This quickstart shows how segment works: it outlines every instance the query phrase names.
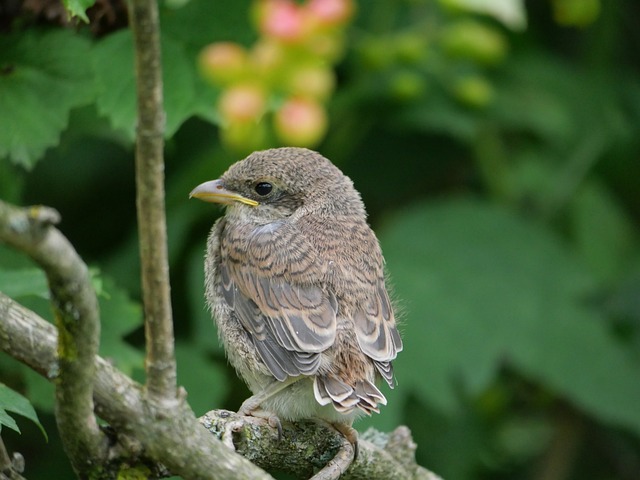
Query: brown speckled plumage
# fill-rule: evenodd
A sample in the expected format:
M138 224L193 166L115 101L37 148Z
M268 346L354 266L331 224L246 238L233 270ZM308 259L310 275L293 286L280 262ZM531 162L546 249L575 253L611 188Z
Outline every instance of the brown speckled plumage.
M383 378L393 389L394 383L391 362L402 348L385 282L382 254L375 236L367 223L364 206L350 179L320 154L301 148L279 148L255 153L235 164L219 180L202 184L192 192L192 196L228 205L226 215L213 226L208 242L206 261L206 296L230 361L255 395L242 406L247 414L259 410L284 419L318 418L349 426L358 414L375 412L387 400L375 385L377 378Z

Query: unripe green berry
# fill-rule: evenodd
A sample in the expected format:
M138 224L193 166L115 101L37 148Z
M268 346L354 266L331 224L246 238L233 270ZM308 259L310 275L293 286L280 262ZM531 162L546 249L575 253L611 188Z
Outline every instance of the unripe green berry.
M455 82L453 86L453 94L460 102L468 106L476 108L481 108L486 106L493 100L494 92L493 88L489 82L483 77L479 75L472 75L460 79Z
M215 84L227 85L242 78L246 74L248 61L246 50L241 46L232 42L218 42L209 45L202 50L198 58L199 66L202 73L208 80Z
M488 65L493 65L499 63L505 58L508 47L507 41L502 33L495 28L473 20L462 20L451 25L446 29L442 37L442 44L445 52L453 57L466 58L473 60L481 64Z
M320 100L324 100L330 96L333 91L335 84L335 77L333 71L326 67L318 65L302 65L304 66L295 67L287 74L286 85L286 90L293 95L314 98Z
M218 104L218 108L224 121L232 123L249 122L256 122L264 113L266 106L266 95L263 89L257 84L239 84L231 87L222 92Z
M391 97L400 102L408 102L416 100L424 95L427 85L425 77L417 72L406 70L401 70L392 75L389 86Z

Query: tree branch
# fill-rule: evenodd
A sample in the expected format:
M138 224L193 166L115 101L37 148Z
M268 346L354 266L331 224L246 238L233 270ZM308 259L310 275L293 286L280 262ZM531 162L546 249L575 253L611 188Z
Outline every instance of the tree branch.
M60 220L58 212L47 207L17 208L0 201L0 240L25 253L43 268L47 276L57 326L60 333L58 340L58 372L56 384L56 419L65 450L76 472L80 474L88 472L107 456L107 440L100 430L94 415L93 392L93 379L95 372L94 358L98 351L100 327L98 315L98 304L87 267L64 236L52 226Z
M263 469L283 471L299 478L310 478L316 469L320 469L335 456L341 445L343 438L338 432L322 423L311 420L282 423L283 435L279 440L279 432L264 419L253 417L244 417L226 410L215 410L207 413L199 419L209 431L220 438L232 434L235 450ZM360 436L358 443L358 455L347 471L341 476L341 480L362 480L373 479L398 480L438 480L439 477L416 464L415 459L416 446L407 427L401 426L389 435L370 429Z
M162 76L160 58L159 25L156 0L132 0L130 9L131 25L135 42L137 85L138 124L137 129L136 166L137 205L143 300L145 315L147 388L150 396L159 402L176 401L176 369L169 280L164 191L163 137L165 116L162 105Z
M150 409L143 395L143 388L103 359L96 356L94 362L96 370L94 389L96 413L113 427L119 442L129 445L121 453L127 457L122 463L131 464L134 457L131 452L162 463L174 473L187 478L196 478L205 480L270 479L269 475L246 459L228 449L201 426L185 402L178 402L176 407L161 417ZM55 327L5 295L0 292L0 349L35 370L50 381L57 381L56 344L57 331ZM139 443L138 452L135 447L135 442ZM145 458L137 458L141 463Z
M218 479L254 479L270 478L264 471L224 446L198 424L194 434L182 423L177 423L169 429L157 426L162 422L147 418L141 387L101 358L96 356L96 371L94 391L97 413L111 424L117 431L135 438L152 458L159 459L173 472L187 478ZM258 465L268 468L286 469L300 478L309 473L314 466L321 466L333 456L340 439L335 432L311 421L284 425L283 441L277 441L277 432L260 420L252 417L242 417L243 425L240 431L232 434L236 449ZM29 366L50 380L54 380L56 372L55 350L56 334L55 327L41 319L37 315L0 293L0 349ZM400 427L388 436L364 434L358 458L346 473L345 479L364 479L373 478L437 480L437 476L416 465L414 458L415 446L406 427ZM226 431L232 431L233 423L239 419L237 415L226 411L208 412L200 421L218 438ZM171 411L171 417L183 416L181 411Z

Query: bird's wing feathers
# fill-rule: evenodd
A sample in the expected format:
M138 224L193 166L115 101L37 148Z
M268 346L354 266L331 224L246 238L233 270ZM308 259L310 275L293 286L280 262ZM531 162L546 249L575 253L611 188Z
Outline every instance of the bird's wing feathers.
M220 270L225 301L233 308L245 329L251 334L264 362L275 377L282 381L289 375L312 374L318 369L320 358L319 354L333 344L336 332L336 301L333 295L322 290L312 278L313 272L319 272L314 263L318 261L312 249L301 236L289 235L276 229L264 229L245 237L245 242L224 242L223 253L228 261L221 263ZM294 262L297 270L292 273L289 261L276 252L275 246L282 245L283 240L287 242L289 254L300 259ZM246 248L247 237L251 243L251 248Z
M383 283L379 281L375 292L361 308L354 313L354 320L358 341L363 352L372 359L376 361L387 362L393 360L402 348L402 343L395 322L388 295Z
M221 263L220 272L225 300L235 311L244 328L251 334L264 362L275 377L282 381L288 375L313 374L319 366L320 354L334 343L336 332L337 301L333 293L321 289L324 262L305 236L289 226L280 228L273 227L231 233L239 237L222 243L222 253L226 260ZM382 261L375 236L367 230L369 236L362 239L368 261L353 267L356 282L368 284L365 289L369 294L352 313L357 340L362 351L373 360L378 371L388 384L393 388L393 373L391 362L403 348L382 273ZM287 244L286 257L281 247Z
M373 360L378 372L393 389L393 373L391 362L403 348L390 299L385 284L382 255L376 237L367 225L363 223L352 230L354 239L360 246L362 260L353 262L351 267L354 271L352 276L360 283L359 291L367 293L361 297L355 310L352 314L357 340L362 351Z

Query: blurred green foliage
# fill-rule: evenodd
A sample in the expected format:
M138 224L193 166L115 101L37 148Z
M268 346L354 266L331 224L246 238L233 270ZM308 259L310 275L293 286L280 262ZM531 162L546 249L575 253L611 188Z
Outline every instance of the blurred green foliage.
M398 383L381 415L355 425L392 429L402 421L414 431L420 462L448 479L637 479L640 468L640 61L639 5L635 1L551 0L544 2L447 0L361 1L348 33L345 56L337 69L337 90L328 103L329 131L319 149L351 177L362 194L383 247L402 320L405 346L396 363ZM30 12L0 10L0 198L20 204L48 204L63 213L61 228L95 271L103 322L102 354L136 378L143 376L132 147L135 123L133 70L130 33L121 29L62 28ZM237 408L248 393L227 364L203 299L202 260L207 232L220 212L209 205L187 201L192 186L221 174L239 155L221 146L215 104L219 92L198 76L196 58L203 47L215 41L233 41L248 46L257 38L248 16L250 1L194 0L161 4L167 125L166 138L167 215L179 376L198 415L211 408ZM51 385L4 355L0 355L1 381L30 399L50 437L46 444L36 426L17 418L22 435L1 430L9 448L25 454L28 478L72 478L54 431ZM27 260L0 245L0 289L45 317L50 316L44 279Z

